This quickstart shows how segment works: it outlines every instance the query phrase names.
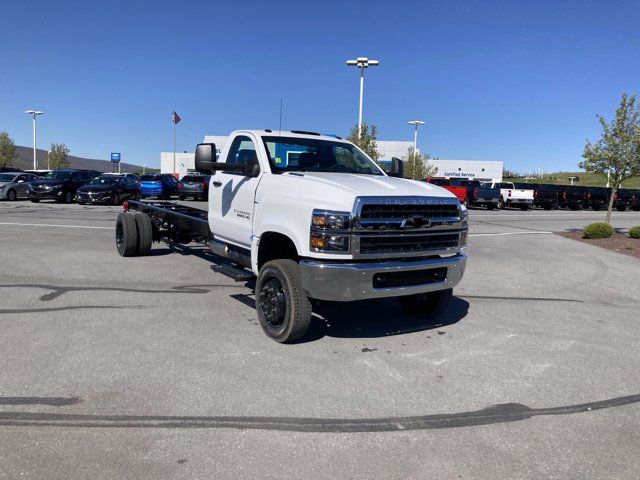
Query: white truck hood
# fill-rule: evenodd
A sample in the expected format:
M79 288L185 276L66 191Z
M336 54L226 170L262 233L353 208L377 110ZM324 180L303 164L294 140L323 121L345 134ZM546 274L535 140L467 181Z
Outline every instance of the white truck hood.
M310 172L289 172L282 174L263 175L256 193L255 201L271 211L282 211L284 206L290 215L299 210L306 222L312 209L323 209L341 211L351 211L357 197L405 197L416 196L449 199L456 199L455 195L440 187L424 182L385 176L364 175L340 173Z
M302 184L307 184L311 190L319 189L327 194L334 189L354 196L426 196L444 198L456 198L452 193L440 187L424 182L384 176L320 172L303 172L294 174L287 173L282 176L293 176L298 178Z

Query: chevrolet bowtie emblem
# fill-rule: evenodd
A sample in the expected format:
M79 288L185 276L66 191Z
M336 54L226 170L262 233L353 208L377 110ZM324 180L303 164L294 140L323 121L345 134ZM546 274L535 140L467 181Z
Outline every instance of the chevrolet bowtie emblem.
M400 226L401 229L411 228L415 228L428 227L431 225L431 220L423 217L418 216L416 217L412 217L404 218L401 223Z

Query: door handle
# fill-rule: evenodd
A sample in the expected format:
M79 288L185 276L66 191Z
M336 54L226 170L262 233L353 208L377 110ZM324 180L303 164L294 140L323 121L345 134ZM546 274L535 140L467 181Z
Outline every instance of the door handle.
M214 187L218 187L222 186L222 182L220 181L216 181L212 182L212 184Z

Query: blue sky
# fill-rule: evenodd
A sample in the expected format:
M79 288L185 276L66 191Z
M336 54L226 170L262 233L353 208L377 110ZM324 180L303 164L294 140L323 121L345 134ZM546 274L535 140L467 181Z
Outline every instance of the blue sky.
M380 59L380 66L366 72L364 120L378 125L380 140L412 140L412 131L406 122L417 117L429 123L420 130L419 147L441 158L503 160L509 169L575 170L586 138L597 138L599 131L595 113L611 116L622 93L640 91L640 2L636 1L420 1L314 2L112 1L108 2L7 0L2 7L0 90L0 130L8 131L18 144L31 146L31 122L23 110L33 108L47 112L39 121L39 146L45 148L52 142L65 142L76 155L107 159L110 151L122 151L123 161L159 165L159 152L172 150L171 112L174 103L183 120L178 126L178 151L192 150L205 134L226 134L238 128L277 128L280 99L284 99L283 129L305 129L345 135L357 120L358 72L344 62L359 55Z

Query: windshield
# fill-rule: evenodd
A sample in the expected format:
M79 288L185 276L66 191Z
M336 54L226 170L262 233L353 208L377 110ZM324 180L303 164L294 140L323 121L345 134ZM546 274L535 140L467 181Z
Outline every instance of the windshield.
M49 180L68 180L72 177L72 172L66 171L54 171L46 174L43 178Z
M272 172L281 173L292 171L325 172L364 174L373 175L384 175L375 163L351 144L326 140L283 137L263 137L263 141L268 154Z
M15 174L0 174L0 182L11 182L15 179L17 175Z
M100 176L102 177L97 177L93 179L90 183L92 185L103 185L114 184L118 182L119 182L120 178L118 177L112 177Z

